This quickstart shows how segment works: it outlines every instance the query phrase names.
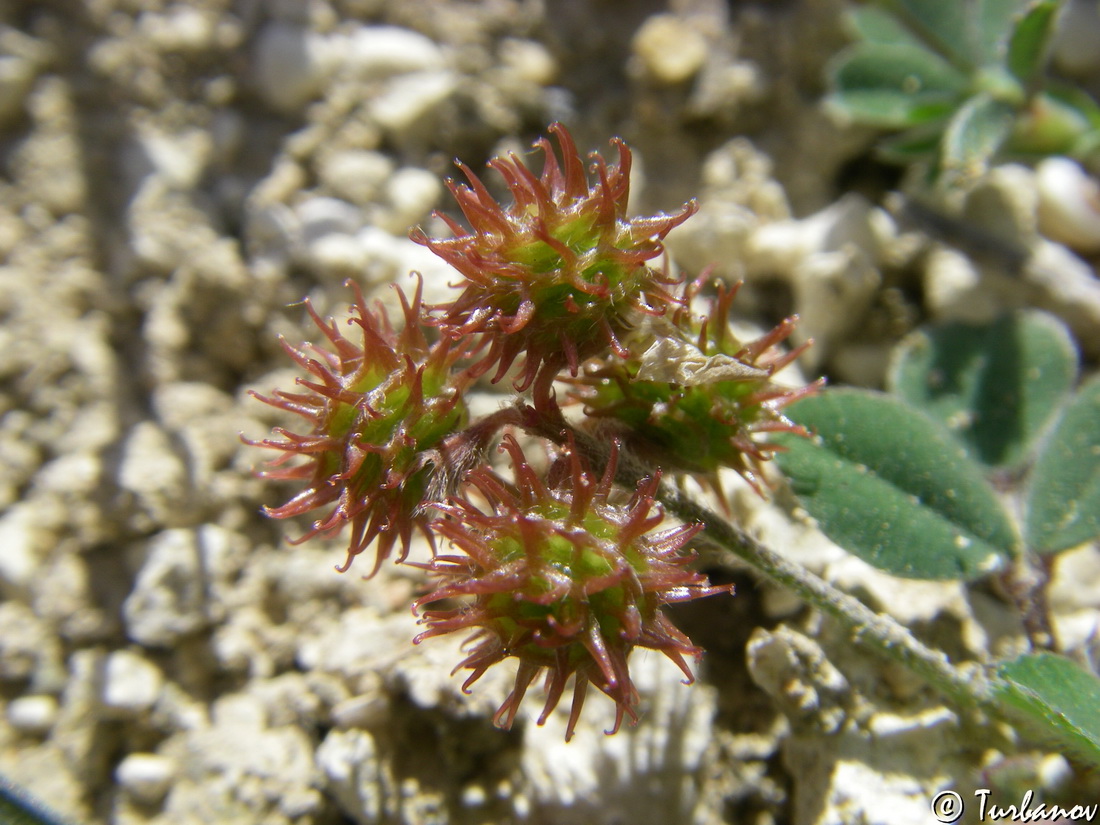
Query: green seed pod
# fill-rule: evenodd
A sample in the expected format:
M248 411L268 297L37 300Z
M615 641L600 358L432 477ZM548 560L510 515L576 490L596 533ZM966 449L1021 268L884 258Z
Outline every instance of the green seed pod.
M631 152L621 140L611 141L618 153L618 164L609 165L593 154L594 184L590 184L582 160L567 129L555 123L549 129L557 137L562 156L560 165L547 138L535 143L546 158L541 176L536 177L518 157L496 158L488 164L502 176L514 199L509 207L499 205L471 169L459 163L470 184L447 183L471 227L469 231L442 214L455 236L448 239L431 239L418 229L410 236L440 256L465 278L464 291L451 303L440 308L439 326L449 336L483 335L489 348L476 367L481 374L497 366L495 380L501 380L519 354L526 355L517 389L525 390L541 375L546 389L555 374L566 366L575 376L580 362L610 347L625 356L619 337L636 311L660 314L671 300L664 288L674 282L646 263L664 254L663 238L698 209L693 200L675 214L632 219L627 216Z
M617 448L601 478L592 475L571 445L548 474L558 482L547 486L527 463L517 442L508 435L503 442L515 470L512 484L483 466L468 476L492 509L487 513L463 497L439 506L445 517L433 525L462 555L438 555L429 567L442 581L436 590L417 602L417 607L444 599L461 598L467 603L455 610L425 611L420 621L428 627L415 641L456 631L472 631L470 654L455 668L473 671L462 688L466 691L490 666L511 657L519 661L514 687L494 718L495 724L509 729L529 685L540 672L545 672L546 701L538 721L541 725L556 706L571 675L577 677L566 737L572 737L590 683L608 695L618 705L613 733L626 715L635 722L638 697L628 672L628 657L636 646L662 651L683 670L688 683L694 679L685 657L698 658L702 653L663 615L663 605L731 591L733 586L711 586L705 577L687 567L695 555L685 548L701 525L684 525L656 532L664 517L654 498L660 476L645 479L627 502L614 503L612 481L616 472Z
M720 283L706 316L694 316L688 308L702 284L702 279L686 285L680 306L650 339L633 348L626 359L608 357L592 365L573 381L572 399L583 403L586 415L613 422L609 428L637 455L669 471L690 473L719 489L719 469L733 468L760 493L761 464L778 448L758 438L769 432L808 433L782 415L783 406L818 391L820 383L794 389L772 382L772 376L796 358L809 344L784 353L776 348L793 331L797 318L789 318L760 338L743 345L729 329L728 314L738 286L728 289Z
M420 282L411 303L398 290L406 325L396 333L381 306L374 313L367 307L358 286L350 324L359 327L362 343L355 343L340 332L333 320L321 320L307 300L305 307L329 343L329 349L309 344L298 350L283 341L284 350L314 379L297 379L306 392L275 391L271 397L254 394L260 401L301 416L313 425L309 433L299 435L278 427L274 432L282 438L250 443L282 452L260 476L271 479L305 481L306 487L282 506L264 509L271 518L286 518L330 507L298 541L318 535L333 536L351 525L347 561L337 569L345 571L355 557L378 539L372 576L399 539L402 546L399 562L406 558L414 526L431 539L424 505L438 445L466 424L467 412L461 396L467 377L452 377L452 366L465 352L446 338L430 346L425 335ZM305 461L289 463L297 456Z

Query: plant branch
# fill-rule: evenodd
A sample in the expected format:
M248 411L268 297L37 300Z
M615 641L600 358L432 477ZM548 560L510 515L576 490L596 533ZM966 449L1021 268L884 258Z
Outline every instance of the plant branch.
M657 496L670 512L685 521L703 523L705 527L698 540L709 542L725 553L737 557L773 581L789 589L805 601L840 620L853 630L854 641L888 658L905 666L961 705L981 708L1001 715L994 701L988 680L979 672L964 673L949 662L946 655L923 644L904 627L890 617L873 611L857 599L838 590L810 571L786 559L728 521L670 485L663 484Z
M838 590L810 571L784 558L741 529L675 487L666 482L661 484L656 497L670 513L689 523L702 523L705 527L696 540L708 542L725 554L735 556L769 579L789 589L811 605L837 618L853 631L853 640L883 657L903 665L963 707L978 708L1000 718L1007 718L994 697L991 682L978 668L964 672L950 663L946 655L923 644L904 627L888 616L877 613L855 598ZM606 462L610 446L587 433L573 429L572 436L579 450L595 461ZM630 487L650 472L624 450L620 452L618 480ZM549 437L550 427L541 427L538 434ZM559 430L555 441L562 441L563 433Z

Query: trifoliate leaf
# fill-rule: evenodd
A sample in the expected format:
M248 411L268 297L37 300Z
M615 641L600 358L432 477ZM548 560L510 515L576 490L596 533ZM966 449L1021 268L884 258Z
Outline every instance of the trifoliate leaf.
M1094 765L1100 765L1100 680L1070 660L1052 653L1025 654L998 667L997 674L1003 681L994 687L1001 700L1032 724L1032 728L1046 733L1051 741Z
M1055 552L1073 547L1100 537L1100 377L1086 383L1067 407L1042 451L1032 472L1026 510L1026 536L1029 547L1041 553Z
M1035 440L1065 399L1077 377L1077 354L1068 333L1058 320L1044 313L1031 312L1005 316L988 325L949 324L921 329L899 345L888 378L888 389L945 424L978 460L993 466L1014 465L1026 457Z
M793 404L787 411L788 417L817 434L813 441L785 436L776 439L786 449L775 457L801 504L833 541L876 567L898 576L932 579L974 579L998 570L1018 546L1013 527L979 468L941 426L917 410L890 396L861 390L832 390Z

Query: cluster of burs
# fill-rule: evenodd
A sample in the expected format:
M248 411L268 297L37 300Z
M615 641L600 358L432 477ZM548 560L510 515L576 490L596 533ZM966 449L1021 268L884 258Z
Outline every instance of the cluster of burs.
M760 465L772 451L766 433L803 431L782 416L781 407L817 389L780 387L771 377L799 354L777 349L794 327L790 320L748 344L735 339L726 320L736 289L709 282L670 274L662 239L697 210L693 201L673 215L627 216L631 152L619 139L611 143L617 160L582 160L567 129L555 123L558 152L546 137L536 142L545 160L538 175L514 154L489 162L510 190L511 203L502 207L472 170L461 166L469 183L448 183L469 227L442 215L453 236L443 239L411 234L461 274L453 302L427 306L420 281L411 300L399 291L402 321L397 328L381 306L369 307L356 285L349 335L305 304L324 337L323 345L284 348L307 374L294 392L278 391L260 400L303 417L311 427L303 434L281 429L258 445L280 451L264 476L302 482L301 492L268 514L280 518L321 511L304 538L350 532L346 571L355 557L373 547L375 572L397 547L398 562L405 562L415 532L428 537L434 552L427 567L437 586L415 604L425 629L415 641L455 631L469 632L466 688L498 661L517 658L516 684L496 715L497 725L509 727L532 680L544 673L546 698L540 724L557 705L571 676L576 687L566 736L571 736L590 684L616 701L616 730L625 716L636 721L638 696L628 672L628 656L636 646L664 652L692 679L688 661L702 652L663 615L662 606L727 591L691 568L690 541L703 527L695 523L667 526L657 496L663 474L686 473L717 489L722 468L731 468L760 490ZM517 393L511 405L472 421L463 397L470 386L483 377L496 383L510 377ZM512 469L503 475L491 466L495 446L505 454Z

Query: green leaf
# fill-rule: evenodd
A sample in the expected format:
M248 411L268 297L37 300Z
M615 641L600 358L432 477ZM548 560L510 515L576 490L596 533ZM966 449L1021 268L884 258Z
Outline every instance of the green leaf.
M843 50L830 65L829 74L833 92L829 102L854 119L873 125L895 128L915 125L944 116L953 109L966 85L966 78L938 56L921 47L905 44L861 43Z
M1058 0L1040 0L1030 6L1016 24L1009 41L1005 63L1010 71L1024 83L1032 81L1041 71L1054 30L1058 10L1061 4Z
M972 178L982 173L987 162L998 150L1012 132L1016 110L1011 104L1002 101L987 93L972 96L954 115L945 130L943 143L942 166L945 173Z
M1072 340L1060 322L1045 313L1027 312L1003 317L986 326L954 323L918 330L897 347L887 380L889 390L944 423L980 462L993 466L1013 465L1025 458L1034 441L1073 388L1077 372L1077 356Z
M944 124L940 122L914 127L903 132L885 137L878 142L875 148L876 154L885 161L893 163L907 164L923 161L932 161L937 158Z
M1051 80L1046 85L1042 97L1048 98L1061 106L1074 111L1079 118L1090 127L1094 129L1100 129L1100 106L1094 98L1082 89L1074 85Z
M1012 525L978 466L969 460L957 442L933 420L895 398L863 390L831 390L791 405L788 415L817 434L813 440L788 435L776 439L785 449L776 458L802 505L831 539L876 567L898 576L933 579L974 579L996 570L1018 546Z
M928 95L919 100L903 93L883 90L855 90L835 93L826 97L826 104L834 111L851 120L864 125L889 129L915 126L941 119L953 109L949 100L932 101Z
M1040 553L1051 553L1071 548L1100 537L1100 377L1085 383L1066 409L1042 451L1032 472L1026 509L1025 530L1028 546Z
M923 42L911 32L897 17L878 6L855 6L847 12L846 20L854 35L863 41L886 45L906 44L921 47Z
M974 0L958 0L898 0L897 4L907 12L906 19L928 41L957 64L971 66L976 56L968 11Z
M1100 679L1070 660L1052 653L1024 654L998 667L997 674L1003 682L993 684L996 694L1009 707L1060 745L1093 765L1100 765Z
M1100 106L1086 93L1071 86L1061 85L1051 82L1041 93L1034 96L1018 119L1011 140L1010 149L1015 152L1027 153L1043 156L1054 154L1076 154L1082 144L1087 144L1100 129Z
M975 18L976 38L980 56L979 62L984 65L1003 64L1005 60L1009 42L1014 30L1013 24L1022 6L1026 5L1026 0L979 0Z

